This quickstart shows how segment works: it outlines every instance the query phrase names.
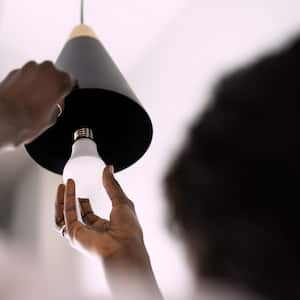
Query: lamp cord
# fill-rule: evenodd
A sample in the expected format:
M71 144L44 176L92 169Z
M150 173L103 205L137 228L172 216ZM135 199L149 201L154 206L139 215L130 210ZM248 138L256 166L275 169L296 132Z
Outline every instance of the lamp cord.
M84 0L81 0L81 24L84 24Z

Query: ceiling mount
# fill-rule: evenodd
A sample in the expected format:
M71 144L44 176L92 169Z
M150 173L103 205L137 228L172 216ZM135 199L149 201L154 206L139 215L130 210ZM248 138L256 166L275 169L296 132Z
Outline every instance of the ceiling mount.
M97 35L95 33L92 28L84 24L79 24L81 25L76 26L71 33L69 37L69 40L81 37L88 37L96 39L98 39Z

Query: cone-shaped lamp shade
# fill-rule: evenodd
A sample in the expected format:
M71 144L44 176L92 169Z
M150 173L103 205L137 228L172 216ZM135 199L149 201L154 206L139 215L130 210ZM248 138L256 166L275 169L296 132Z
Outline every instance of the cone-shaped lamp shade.
M74 132L83 127L92 129L99 154L106 164L113 164L117 172L128 167L140 159L147 150L151 142L153 130L151 120L113 61L90 28L84 25L80 25L72 32L71 37L65 46L57 61L57 67L71 74L78 80L79 88L73 91L65 100L65 110L54 126L49 129L34 141L26 146L27 151L34 160L43 167L58 174L62 174L64 167L71 155Z

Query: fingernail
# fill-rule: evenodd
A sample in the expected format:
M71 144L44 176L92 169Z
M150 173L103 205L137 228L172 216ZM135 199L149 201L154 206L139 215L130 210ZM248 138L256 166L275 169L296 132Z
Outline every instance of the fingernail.
M114 175L114 167L115 166L111 165L110 164L109 169L112 175L113 173Z
M67 180L67 185L74 184L75 184L75 181L74 180L70 178L70 179Z

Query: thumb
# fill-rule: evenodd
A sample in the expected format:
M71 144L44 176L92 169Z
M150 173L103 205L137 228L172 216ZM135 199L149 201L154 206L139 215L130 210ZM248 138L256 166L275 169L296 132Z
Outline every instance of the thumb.
M112 203L113 208L114 207L123 204L127 204L128 200L129 201L126 195L122 189L120 185L114 176L114 170L113 166L106 166L103 172L103 185Z

